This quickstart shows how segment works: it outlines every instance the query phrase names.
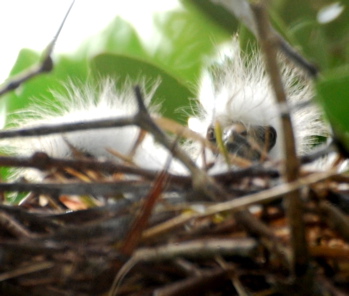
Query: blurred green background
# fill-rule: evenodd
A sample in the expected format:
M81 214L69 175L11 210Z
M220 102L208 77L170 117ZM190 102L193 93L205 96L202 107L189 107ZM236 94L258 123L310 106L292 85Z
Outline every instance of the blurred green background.
M64 91L61 83L69 80L81 82L98 83L102 77L110 76L116 79L118 87L128 78L136 82L140 77L145 76L150 86L159 77L162 83L155 95L155 100L161 102L164 115L185 124L189 113L179 114L178 109L190 106L190 98L195 98L200 73L213 55L218 45L229 40L233 34L239 33L241 45L246 48L246 44L253 44L256 40L239 22L221 8L206 0L182 0L180 8L164 13L143 16L153 20L154 28L158 33L159 39L156 47L151 50L131 24L119 17L110 20L109 26L100 32L100 34L83 43L77 51L63 55L54 55L55 65L52 73L41 75L27 82L17 90L6 95L3 101L8 113L27 106L31 98L35 97L46 101L55 100L51 93L52 89ZM318 101L324 106L326 113L334 126L345 138L349 128L349 73L348 65L349 55L349 30L348 3L323 0L276 0L270 2L270 15L274 26L293 46L320 69L321 73L316 85ZM13 75L20 73L32 65L39 62L41 54L24 48L20 53L11 73ZM319 18L324 12L333 11L333 7L340 7L339 13L328 22L320 22Z

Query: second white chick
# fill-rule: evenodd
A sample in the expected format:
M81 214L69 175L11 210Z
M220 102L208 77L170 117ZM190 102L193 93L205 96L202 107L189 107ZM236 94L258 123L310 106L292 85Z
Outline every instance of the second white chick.
M134 165L147 169L162 170L170 156L170 152L154 141L153 137L147 133L136 149L131 157L130 154L134 148L141 131L137 126L129 126L83 130L40 136L20 138L10 142L9 149L14 154L22 156L30 156L37 152L43 152L52 157L62 158L89 157L111 160L118 162L124 162L124 158L129 158ZM27 110L17 112L15 121L17 127L35 127L89 121L101 119L115 119L135 115L138 110L135 98L135 94L132 86L126 87L121 91L116 90L115 83L110 80L102 81L99 90L87 85L80 87L73 84L67 86L68 95L54 94L59 103L53 106L45 106L38 104L34 104ZM29 179L41 179L45 175L34 169L27 169L19 173ZM156 115L158 111L158 107L151 104L152 96L156 86L150 93L145 95L145 103L150 113ZM185 168L175 160L171 161L171 169L179 173L186 172Z
M240 50L238 40L234 39L228 50L224 49L224 54L221 54L222 58L212 66L212 70L204 72L200 87L198 98L201 106L198 110L198 116L189 120L189 127L215 143L214 125L218 122L222 131L222 139L228 151L251 161L257 161L265 159L262 151L267 152L268 158L280 161L283 157L283 140L280 118L281 112L290 112L295 135L297 154L303 155L311 151L318 140L317 136L328 137L328 129L323 121L321 111L313 104L300 104L311 100L314 96L311 81L302 76L298 70L283 63L281 67L281 74L289 106L289 110L283 110L277 104L267 75L264 66L263 59L260 53L256 52L251 56L244 55ZM211 157L211 161L215 162L211 171L219 172L227 169L226 161L220 156L208 153Z

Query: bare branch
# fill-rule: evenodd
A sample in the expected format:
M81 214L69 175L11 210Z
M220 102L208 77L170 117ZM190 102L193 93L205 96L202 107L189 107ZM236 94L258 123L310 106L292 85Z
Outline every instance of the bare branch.
M86 121L74 122L59 124L41 125L37 127L24 128L20 129L12 129L0 131L0 139L10 138L23 137L40 136L52 134L62 133L75 131L82 130L86 130L108 128L121 127L135 124L135 121L133 117L121 117L113 119L105 119Z
M287 101L279 69L276 58L277 54L276 47L277 47L276 38L274 33L270 26L264 1L255 0L251 6L256 20L261 47L265 57L266 70L268 72L277 103L281 106L287 106ZM303 205L301 199L301 194L300 190L296 190L287 194L287 202L288 206L287 211L291 233L292 253L292 271L295 275L300 276L304 275L307 271L309 262L305 231L305 227L303 219ZM281 119L283 130L283 142L285 146L284 154L285 162L285 178L287 182L294 182L299 176L299 163L296 152L296 147L290 113L283 113Z
M329 178L339 175L337 168L324 172L319 172L302 178L290 183L281 184L269 189L256 193L246 195L238 199L235 199L220 203L217 203L211 206L207 207L204 213L190 213L192 214L185 213L176 217L172 220L169 220L164 223L151 228L144 232L144 238L148 239L151 237L170 230L179 226L195 218L208 216L227 211L232 212L247 208L249 206L256 204L263 204L277 199L289 193L299 189Z
M154 248L141 248L136 251L133 256L133 259L139 262L152 262L169 260L177 257L192 258L214 257L218 255L227 256L237 256L248 257L252 256L256 250L257 244L255 240L251 239L240 239L212 240L209 239L205 240L200 240L177 244L171 244Z
M128 193L142 193L146 192L151 188L151 184L149 182L133 181L122 181L116 182L104 182L84 183L80 182L68 183L18 183L0 183L0 191L17 192L34 192L40 194L48 194L53 196L66 195L85 195L106 196L114 194L130 192Z
M52 52L53 54L54 47L57 40L66 20L74 4L75 0L73 0L59 28L53 39L46 48L42 57L41 62L37 65L35 65L31 68L26 70L18 75L14 77L2 87L0 89L0 96L4 95L4 94L17 88L23 83L38 75L52 71L53 67Z
M252 9L248 0L210 0L214 3L222 6L239 20L243 24L258 38L260 37L258 32L260 24L254 18ZM318 73L318 69L312 64L308 61L291 46L275 29L271 27L269 31L273 34L278 48L281 52L298 66L305 70L311 76L315 78ZM259 1L254 1L250 0L251 3Z
M192 176L193 184L193 188L203 194L207 198L211 200L225 200L229 199L229 194L214 181L212 177L208 176L206 172L198 167L192 159L186 154L184 150L179 147L176 143L171 142L167 136L155 123L152 119L147 110L143 102L143 97L139 88L138 85L135 89L136 98L139 110L139 111L135 116L135 118L137 125L151 133L155 139L170 151L174 157L181 161L188 169Z

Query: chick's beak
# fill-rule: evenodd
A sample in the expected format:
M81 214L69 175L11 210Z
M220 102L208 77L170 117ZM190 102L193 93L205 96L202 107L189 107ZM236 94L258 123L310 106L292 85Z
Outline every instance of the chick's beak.
M223 135L223 142L226 147L228 152L244 158L248 159L252 161L257 161L262 159L266 157L266 155L272 148L275 144L276 140L276 133L275 129L269 126L251 126L247 127L241 123L235 123L224 128Z
M252 160L256 160L259 155L252 155L251 150L251 146L248 139L248 135L246 127L240 123L235 123L226 127L223 131L223 136L222 140L228 152L239 156L245 158Z

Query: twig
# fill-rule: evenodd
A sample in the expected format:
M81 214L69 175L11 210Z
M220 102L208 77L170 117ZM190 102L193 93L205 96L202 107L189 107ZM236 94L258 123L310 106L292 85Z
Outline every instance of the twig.
M202 294L211 286L216 286L228 278L229 272L232 272L232 267L226 269L218 268L214 268L208 271L207 270L203 271L200 275L193 275L184 280L183 280L169 284L163 287L159 288L154 291L154 296L168 296L191 295L198 295Z
M324 147L321 146L320 148L316 150L311 152L310 154L304 155L300 157L300 162L303 164L307 164L315 161L331 153L337 151L335 150L335 146L332 142L330 145L327 145Z
M348 217L337 208L333 205L332 205L328 202L324 201L320 201L319 206L320 213L323 217L328 225L337 232L341 235L346 242L349 242L349 221Z
M321 283L321 288L320 288L324 293L334 296L346 296L347 294L347 292L342 291L333 285L333 284L328 278L323 275L319 275L317 281L319 283Z
M171 259L182 258L189 258L193 259L197 258L210 258L218 256L237 256L250 258L254 256L259 244L253 239L231 239L217 240L213 239L192 241L193 242L186 242L178 244L170 244L153 248L141 248L136 251L131 258L119 271L114 280L108 295L116 295L116 293L120 283L125 275L138 263L152 263L171 260ZM227 272L220 269L224 274Z
M233 15L242 23L257 37L259 36L258 30L260 25L254 16L252 4L250 5L248 0L210 0L214 3L222 6L229 12ZM278 34L274 28L270 27L270 31L274 36L275 40L275 44L278 48L288 59L292 61L298 66L305 70L311 76L315 78L318 74L318 69L301 55L279 34ZM251 3L255 2L255 3L259 1L250 0Z
M0 156L0 166L5 167L19 167L23 168L25 167L36 168L40 170L48 170L53 168L61 170L71 168L80 171L92 170L110 174L117 173L121 173L140 176L152 180L157 176L158 172L154 170L144 169L116 163L112 161L93 159L73 159L57 158L49 157L46 153L38 152L29 157L12 157ZM190 177L182 176L171 176L175 182L182 184L190 184Z
M139 244L141 240L141 236L143 231L148 225L149 220L160 196L164 189L167 177L166 171L168 168L170 162L168 162L167 166L164 170L158 177L155 181L155 183L149 193L145 196L143 204L138 214L132 224L129 231L125 238L123 243L119 250L124 254L130 256L134 251Z
M23 83L38 75L52 71L53 67L53 63L51 55L52 55L55 44L57 40L67 18L74 4L75 0L73 0L60 26L56 34L53 39L46 48L43 55L42 60L39 64L34 66L31 68L26 70L20 74L11 79L7 84L0 89L0 97L6 93L19 87Z
M62 133L75 131L96 129L109 128L122 127L135 124L134 117L118 117L110 119L104 119L74 122L59 124L41 125L37 127L26 128L18 129L12 129L0 131L0 139L22 137L42 136L52 134Z
M206 172L198 167L195 163L178 145L174 145L167 136L155 123L152 119L145 106L143 101L143 97L139 86L135 86L135 93L138 106L138 112L135 116L135 120L137 125L151 133L155 139L171 152L173 156L183 163L191 173L193 182L193 188L203 194L207 198L213 201L216 200L225 200L229 199L229 194L214 181L212 177L208 176Z
M119 181L117 182L112 182L76 183L59 183L61 184L53 183L0 183L0 191L15 192L35 192L39 194L60 195L88 195L105 196L113 194L130 192L128 193L143 193L151 188L151 184L149 182L131 181Z
M22 157L0 156L0 166L5 167L25 167L36 168L40 170L48 170L53 168L63 170L67 168L71 168L80 171L91 170L109 174L118 173L122 173L130 175L140 176L153 181L157 176L159 172L154 170L140 168L121 164L106 160L92 159L75 159L55 158L51 157L46 154L41 152L38 152L29 157ZM242 178L262 177L277 178L280 176L279 171L262 167L258 165L248 168L216 174L211 176L218 182L222 184L231 184L235 182L239 182ZM168 174L170 183L179 185L188 186L193 182L190 176Z
M278 170L274 169L265 168L257 164L258 165L251 166L247 168L243 168L238 170L234 170L222 173L214 174L212 176L215 180L221 184L233 184L237 182L241 181L242 178L265 177L271 178L273 179L278 178L280 177L280 173Z
M277 38L277 42L279 46L279 48L284 54L287 57L297 65L308 72L309 75L314 78L317 78L319 72L318 68L307 60L292 47L281 35L276 32L275 31L275 35Z
M0 282L10 279L28 274L53 268L56 264L53 262L38 262L40 263L31 264L28 266L21 267L17 269L6 272L0 274Z
M254 237L257 237L264 247L269 251L270 257L275 257L279 260L277 261L286 268L289 268L290 258L289 249L281 244L281 243L271 230L264 223L259 220L248 211L247 210L243 210L234 214L234 218L238 221L236 222L240 224Z
M255 204L263 204L274 200L283 196L289 197L288 193L310 185L337 175L339 174L337 168L324 172L315 173L292 182L279 185L269 189L242 197L241 198L215 204L206 208L205 213L197 213L193 214L185 213L161 224L151 228L145 231L143 237L145 240L180 226L189 221L195 218L208 216L227 211L237 211L252 205Z
M254 239L246 238L244 239L206 239L173 244L173 243L163 246L152 248L141 248L136 251L133 256L132 259L138 262L154 262L165 261L177 258L186 258L191 259L206 258L210 258L221 255L222 256L228 256L253 257L259 244Z
M275 96L276 100L279 105L287 105L287 101L277 61L275 58L277 56L276 45L277 39L270 26L265 6L263 0L255 0L251 6L256 21L261 47L265 57L266 68L270 78L271 83ZM307 272L308 268L309 257L307 253L307 247L305 231L305 227L303 219L303 205L301 199L301 194L300 190L296 190L287 194L287 214L289 222L291 235L292 265L292 271L295 275L300 276ZM283 130L283 142L285 146L285 178L287 182L292 182L298 179L299 173L299 162L296 153L296 148L290 113L283 113L281 119Z
M6 230L14 236L21 239L26 238L30 238L33 236L32 235L29 230L19 223L12 217L6 213L4 212L0 212L0 226L2 230Z

